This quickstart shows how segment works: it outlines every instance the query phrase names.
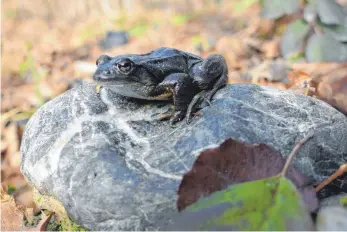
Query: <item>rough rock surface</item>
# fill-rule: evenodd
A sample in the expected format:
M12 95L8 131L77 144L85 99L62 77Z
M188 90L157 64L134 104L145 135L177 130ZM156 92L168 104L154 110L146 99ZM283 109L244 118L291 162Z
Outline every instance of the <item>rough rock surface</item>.
M341 201L344 197L345 198L347 199L347 191L346 189L346 193L344 193L332 196L325 198L319 202L319 206L320 208L330 206L342 206ZM346 228L347 230L347 227Z
M318 212L317 216L317 220L316 227L317 231L345 231L347 228L347 209L341 206L326 206L328 207L324 207Z
M159 102L137 101L125 98L103 88L99 96L95 92L93 86L84 85L67 92L44 105L31 119L27 125L21 147L22 158L21 169L25 176L42 193L54 196L61 201L76 222L89 229L96 230L152 230L158 228L159 223L165 223L175 211L176 193L182 175L189 170L199 151L219 144L229 137L250 143L265 143L287 156L297 140L301 139L310 130L315 128L315 136L302 147L294 160L294 165L314 182L321 181L336 170L341 164L347 161L347 118L336 110L323 102L306 96L255 85L229 85L217 93L212 105L201 110L202 115L196 116L188 126L180 122L176 128L171 128L167 121L154 121L153 116L169 109L169 104ZM333 183L340 188L347 188L347 178L346 175Z

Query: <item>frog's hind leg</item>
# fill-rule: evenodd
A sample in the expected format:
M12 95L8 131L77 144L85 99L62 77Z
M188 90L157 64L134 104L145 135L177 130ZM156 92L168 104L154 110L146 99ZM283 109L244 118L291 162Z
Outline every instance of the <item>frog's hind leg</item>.
M222 55L214 54L207 57L202 63L200 67L193 69L195 70L194 81L199 87L200 89L204 90L208 90L203 97L205 101L209 104L211 104L211 100L214 94L221 88L227 84L228 78L228 71L227 64L225 59Z
M188 108L186 114L186 124L189 124L192 118L192 115L193 113L196 109L196 105L198 105L204 97L206 94L206 90L203 90L194 96L194 97L188 106Z
M159 85L160 86L168 87L173 89L174 111L173 115L170 120L170 122L172 125L181 120L185 117L188 107L188 106L196 94L199 90L197 86L193 82L192 78L188 75L184 73L175 73L166 77Z

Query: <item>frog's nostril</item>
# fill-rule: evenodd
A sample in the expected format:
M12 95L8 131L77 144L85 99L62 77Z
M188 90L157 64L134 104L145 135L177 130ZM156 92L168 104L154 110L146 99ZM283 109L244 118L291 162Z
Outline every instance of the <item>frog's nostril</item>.
M110 70L104 70L103 73L105 75L109 75L110 74Z

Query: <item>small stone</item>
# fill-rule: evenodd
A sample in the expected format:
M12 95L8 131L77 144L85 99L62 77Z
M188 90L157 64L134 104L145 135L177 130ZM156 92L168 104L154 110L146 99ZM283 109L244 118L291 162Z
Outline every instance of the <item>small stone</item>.
M111 31L107 33L105 37L101 42L100 40L100 46L104 49L110 49L114 47L123 45L128 43L129 39L129 35L128 32L124 31Z
M347 209L346 209L341 206L328 206L319 210L317 217L316 227L318 231L346 231L347 229Z

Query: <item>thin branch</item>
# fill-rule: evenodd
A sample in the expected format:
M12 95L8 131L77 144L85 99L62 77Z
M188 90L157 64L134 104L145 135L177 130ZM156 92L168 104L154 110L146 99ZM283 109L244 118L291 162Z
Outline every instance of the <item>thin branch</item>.
M290 164L293 158L296 154L301 146L307 141L314 136L314 131L310 131L308 135L306 136L296 144L294 148L289 155L287 159L283 169L279 175L283 177L285 177L286 174Z
M331 183L334 180L345 173L347 173L347 163L346 163L342 165L341 165L337 171L336 171L329 177L319 184L315 189L316 192L318 192L322 189L327 185Z

